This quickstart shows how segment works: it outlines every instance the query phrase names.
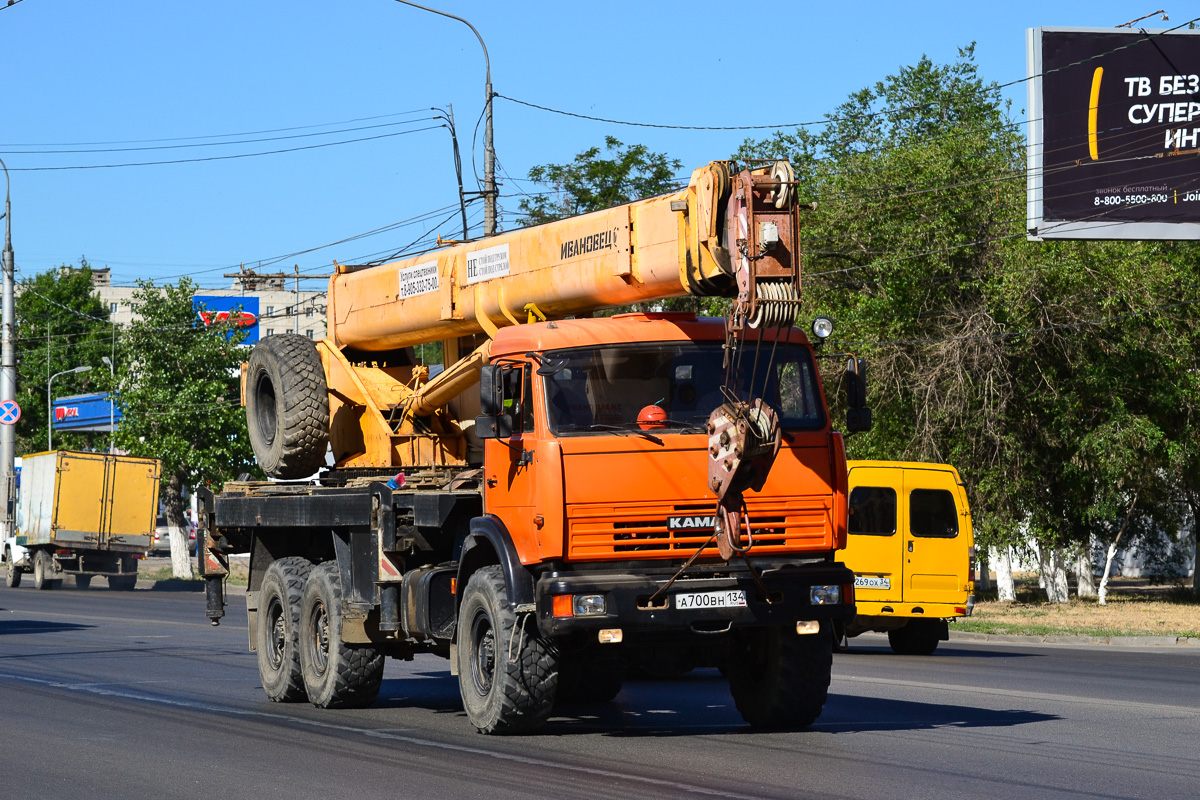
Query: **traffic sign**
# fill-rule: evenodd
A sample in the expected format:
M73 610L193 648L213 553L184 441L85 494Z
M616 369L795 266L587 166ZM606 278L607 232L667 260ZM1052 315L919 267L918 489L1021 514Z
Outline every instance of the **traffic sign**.
M21 414L21 410L18 404L15 400L8 400L0 404L0 424L13 425L20 419Z

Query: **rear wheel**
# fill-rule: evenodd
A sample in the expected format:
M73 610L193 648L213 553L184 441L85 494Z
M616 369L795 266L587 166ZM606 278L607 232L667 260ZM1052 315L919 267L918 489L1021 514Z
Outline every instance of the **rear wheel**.
M11 551L6 549L5 553L6 569L6 586L10 588L16 588L20 586L22 570L15 565Z
M377 647L348 644L342 641L342 592L337 562L327 562L313 568L306 583L301 606L299 645L303 681L310 702L321 708L363 708L371 705L377 697L382 681L385 657Z
M889 643L894 653L905 655L930 655L936 650L941 639L938 623L943 621L936 620L912 619L905 626L888 632Z
M109 589L115 591L134 591L137 579L136 573L132 575L114 575L108 576L107 580Z
M482 734L524 733L543 724L552 710L557 688L557 657L549 643L541 638L532 615L518 615L511 610L504 580L499 565L480 568L470 577L463 596L459 619L457 654L460 692L468 719Z
M84 574L78 574L74 576L75 585L79 589L86 589L90 586L93 576Z
M53 558L47 550L41 549L35 551L33 559L34 583L35 589L44 590L57 588L61 583L61 579L57 580L53 578L54 573Z
M251 353L246 374L246 414L251 445L260 466L270 476L282 479L305 478L324 465L329 431L329 400L322 362L312 341L295 333L265 337L257 343Z
M814 634L799 635L789 628L775 628L749 631L744 634L727 669L731 692L740 713L751 726L765 728L805 728L819 717L826 701L831 675L833 636L828 623L822 623L821 630Z
M299 651L299 634L301 602L306 580L312 569L312 563L301 557L286 557L275 561L267 570L260 589L256 639L257 660L261 683L269 699L275 702L299 702L307 698L301 671Z

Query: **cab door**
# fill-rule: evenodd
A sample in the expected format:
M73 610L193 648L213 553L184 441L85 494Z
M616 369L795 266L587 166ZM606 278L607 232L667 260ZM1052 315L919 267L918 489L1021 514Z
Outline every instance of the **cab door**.
M865 602L901 602L904 583L903 535L898 530L900 497L902 489L902 470L876 466L851 466L849 471L850 507L847 546L843 552L844 563L855 573L856 597Z
M908 467L904 469L904 488L901 512L906 523L904 536L905 582L904 603L964 603L969 565L968 549L971 545L970 524L965 514L965 505L960 499L961 491L953 473L944 469L925 469Z

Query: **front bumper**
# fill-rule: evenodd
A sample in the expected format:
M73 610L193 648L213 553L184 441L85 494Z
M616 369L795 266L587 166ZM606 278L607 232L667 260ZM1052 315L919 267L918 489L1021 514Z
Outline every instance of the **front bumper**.
M535 606L540 629L545 636L554 637L611 629L621 629L624 643L635 643L670 632L685 634L716 634L739 628L794 626L799 620L848 621L854 617L853 573L838 562L809 565L784 566L763 571L759 579L769 595L765 598L751 575L744 569L678 579L652 606L647 601L670 580L673 573L643 574L600 571L562 571L543 574L535 584ZM606 600L606 614L593 616L553 616L554 595L587 595L602 594ZM747 606L704 608L678 608L677 594L718 591L744 590ZM810 598L811 586L841 586L841 603L813 605Z

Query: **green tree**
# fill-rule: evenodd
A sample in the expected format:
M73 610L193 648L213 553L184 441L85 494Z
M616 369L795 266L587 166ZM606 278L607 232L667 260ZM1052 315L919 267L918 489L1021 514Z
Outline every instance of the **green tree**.
M91 286L91 268L86 259L81 259L80 266L63 265L20 281L15 298L17 373L17 400L22 410L16 429L18 454L37 452L47 449L48 379L56 373L80 366L93 366L92 372L60 376L51 387L58 396L102 390L110 376L100 357L113 355L115 328L110 324L108 311ZM107 435L102 444L94 439L96 435L63 432L55 435L55 446L64 448L107 447Z
M947 461L958 466L966 481L980 545L1038 544L1045 553L1083 546L1094 534L1109 542L1130 518L1143 530L1177 525L1183 442L1194 441L1197 299L1195 248L1159 243L1083 242L1036 243L1025 240L1025 151L1020 130L1009 117L997 86L980 78L969 47L953 63L938 65L926 58L853 95L819 129L784 132L743 144L735 159L789 157L795 164L802 195L817 201L817 210L805 218L803 316L828 313L839 325L830 347L870 357L875 429L848 442L853 457Z
M635 200L666 193L678 187L673 174L681 167L681 162L662 153L656 153L641 145L627 145L609 135L605 139L605 149L610 157L601 157L601 147L592 147L578 154L571 163L538 165L528 171L529 180L555 187L552 192L523 199L518 203L527 225L535 225L628 203Z
M159 458L163 463L162 497L169 527L174 574L178 577L190 577L182 498L182 487L212 486L219 489L219 484L243 472L255 471L244 415L239 403L239 366L244 357L241 332L226 324L198 325L192 299L196 284L184 277L178 284L157 287L151 282L140 282L134 297L139 304L139 316L121 338L117 394L123 417L117 433L117 445L134 455Z

